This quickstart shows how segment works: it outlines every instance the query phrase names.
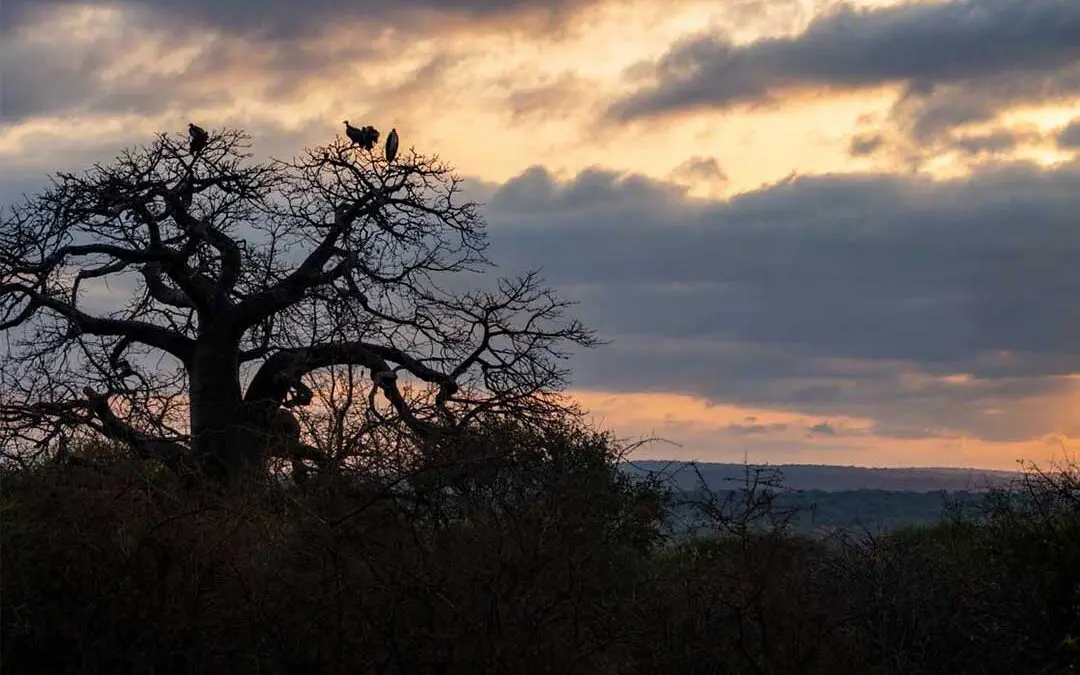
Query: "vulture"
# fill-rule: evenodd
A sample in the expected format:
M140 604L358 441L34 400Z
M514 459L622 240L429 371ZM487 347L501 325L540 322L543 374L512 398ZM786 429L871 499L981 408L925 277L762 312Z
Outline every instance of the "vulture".
M352 143L356 144L369 151L373 149L379 137L379 133L373 126L365 126L360 128L354 127L345 119L346 130L346 134Z
M192 123L189 123L190 146L189 146L191 154L197 154L207 145L208 139L208 133L202 128Z
M391 131L386 140L385 153L386 159L388 163L392 163L396 157L398 151L399 141L399 137L395 127Z
M352 126L347 119L344 122L346 129L346 136L355 144L362 144L365 137L364 132L360 129Z

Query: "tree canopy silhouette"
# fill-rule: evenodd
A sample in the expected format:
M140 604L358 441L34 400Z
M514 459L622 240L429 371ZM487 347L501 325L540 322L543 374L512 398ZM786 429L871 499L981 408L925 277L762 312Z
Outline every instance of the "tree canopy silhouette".
M528 419L569 408L558 393L567 374L558 366L567 345L596 345L592 332L562 314L567 304L542 285L535 272L455 293L448 279L487 268L485 227L478 204L463 199L461 179L436 157L405 152L393 163L342 138L289 160L253 161L247 133L229 129L210 131L205 144L194 150L181 135L160 134L150 145L125 151L108 165L97 164L83 174L58 173L49 188L4 210L0 220L0 329L6 337L0 391L4 454L23 462L64 453L75 438L103 437L180 472L193 472L225 483L265 473L269 457L291 461L297 476L311 469L343 466L364 452L365 442L387 433L427 442L493 414ZM321 411L330 426L301 428L297 413ZM336 432L336 444L313 441L323 427Z

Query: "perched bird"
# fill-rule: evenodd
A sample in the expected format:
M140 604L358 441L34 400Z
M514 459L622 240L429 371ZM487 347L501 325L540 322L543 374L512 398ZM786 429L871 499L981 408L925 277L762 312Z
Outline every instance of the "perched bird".
M372 126L366 126L362 128L366 135L364 146L369 151L373 149L379 138L380 134L381 133Z
M371 151L374 147L379 138L379 132L374 127L369 125L361 128L361 132L363 133L363 139L360 146L366 150Z
M346 131L346 135L354 144L359 145L366 150L372 150L378 141L379 133L373 126L365 126L360 128L354 127L345 119Z
M392 163L397 155L399 144L399 137L395 127L391 131L386 140L385 153L387 162Z
M365 137L365 135L362 129L352 126L347 119L344 122L346 129L346 136L355 144L361 144Z
M208 133L202 128L190 122L189 127L190 143L189 147L191 154L197 154L205 148L209 139Z

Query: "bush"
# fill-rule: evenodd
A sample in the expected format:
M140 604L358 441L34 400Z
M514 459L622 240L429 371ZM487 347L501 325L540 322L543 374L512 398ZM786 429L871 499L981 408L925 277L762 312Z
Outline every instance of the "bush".
M3 536L4 658L12 672L355 672L392 665L399 672L612 672L624 661L627 636L619 620L639 583L637 572L657 540L665 493L655 485L629 480L616 469L617 451L607 437L564 426L537 433L505 426L475 440L477 453L490 459L472 483L453 486L444 474L439 489L422 494L390 479L316 481L297 490L255 485L245 491L185 491L155 482L133 463L63 466L3 476L5 518Z
M80 461L2 475L3 657L10 673L483 673L806 674L1063 673L1076 672L1080 535L1076 472L1030 473L1024 483L992 495L986 513L873 537L813 539L793 535L784 518L763 513L772 493L750 480L742 493L711 501L712 529L694 537L663 536L665 519L677 503L657 479L634 480L619 470L620 450L610 437L564 423L537 429L490 422L469 439L457 439L405 473L375 477L324 475L298 487L253 484L242 490L185 489L171 474L100 452L79 454Z
M1028 472L1018 485L992 492L982 513L927 527L902 529L848 548L853 579L867 611L861 622L870 660L880 673L1072 673L1080 662L1075 638L1080 632L1078 604L1080 585L1080 516L1077 471L1068 469L1052 473Z

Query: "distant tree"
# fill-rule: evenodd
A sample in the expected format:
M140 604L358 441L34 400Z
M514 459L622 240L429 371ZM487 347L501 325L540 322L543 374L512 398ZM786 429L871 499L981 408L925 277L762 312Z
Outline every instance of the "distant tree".
M477 204L461 199L461 180L436 158L403 152L393 164L340 138L289 161L252 162L249 136L238 130L211 131L204 146L193 148L183 136L160 134L151 145L125 151L110 165L97 164L84 174L57 173L50 188L0 212L0 328L5 340L0 382L0 440L6 456L21 461L63 454L74 440L95 437L122 444L136 455L225 483L265 474L269 457L291 461L297 478L312 469L341 466L363 451L364 441L387 433L427 444L492 414L535 420L569 408L558 394L566 375L558 366L565 346L597 343L580 323L563 319L565 303L541 285L535 273L486 285L489 290L451 291L448 282L455 273L480 272L486 265L484 224ZM320 413L339 431L337 444L307 443L292 409Z

